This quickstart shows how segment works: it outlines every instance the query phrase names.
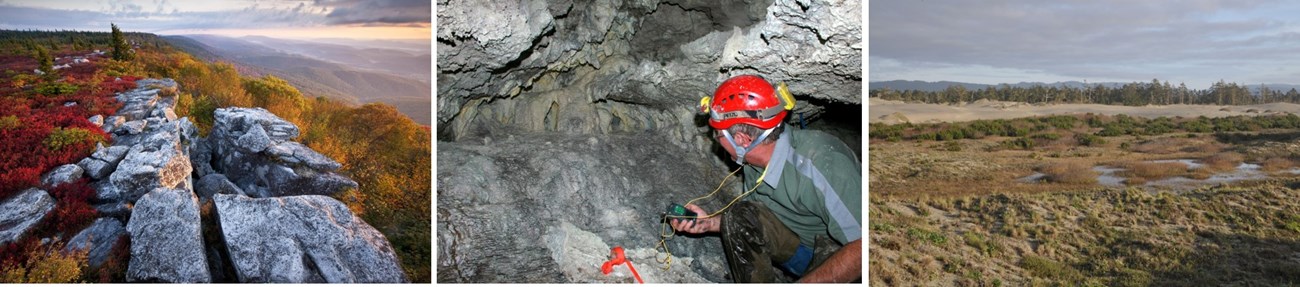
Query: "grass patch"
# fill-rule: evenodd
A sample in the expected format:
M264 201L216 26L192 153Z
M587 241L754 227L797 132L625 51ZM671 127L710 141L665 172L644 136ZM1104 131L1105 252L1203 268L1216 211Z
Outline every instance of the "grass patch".
M1232 152L1221 152L1201 160L1204 165L1203 169L1207 169L1211 171L1220 172L1233 170L1244 161L1244 156L1238 153Z
M1148 181L1162 179L1177 176L1182 176L1188 174L1188 169L1185 164L1178 162L1127 162L1127 163L1119 165L1127 169L1116 173L1118 176L1125 177L1131 180L1137 179L1143 182Z
M1025 255L1018 266L1027 270L1035 276L1070 282L1077 282L1084 278L1084 274L1072 266L1046 258L1033 255Z
M1049 182L1072 184L1096 184L1099 173L1093 170L1088 164L1080 162L1066 162L1064 163L1054 163L1041 166L1036 170L1046 175L1044 178Z

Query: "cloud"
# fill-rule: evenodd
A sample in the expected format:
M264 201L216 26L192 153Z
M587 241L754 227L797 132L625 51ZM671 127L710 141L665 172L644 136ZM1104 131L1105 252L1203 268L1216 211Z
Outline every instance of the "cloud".
M1026 71L1040 71L1045 75L1085 78L1123 78L1149 81L1152 77L1197 80L1244 77L1285 65L1300 65L1293 47L1300 46L1300 25L1292 19L1300 8L1285 1L1262 1L1197 0L1189 1L1038 1L1034 0L962 1L929 0L925 1L875 1L870 8L869 40L872 60L887 59L904 63L936 63L953 66L983 66ZM871 68L873 73L887 74L903 70Z
M379 0L373 1L351 0L316 0L314 4L322 8L328 8L329 12L326 17L330 24L390 25L422 25L427 26L431 21L431 8L432 2L427 0Z

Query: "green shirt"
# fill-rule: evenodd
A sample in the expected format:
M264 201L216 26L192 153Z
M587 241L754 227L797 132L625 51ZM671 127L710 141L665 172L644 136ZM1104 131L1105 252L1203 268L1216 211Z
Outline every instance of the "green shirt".
M776 142L763 182L748 200L755 200L764 204L789 228L800 237L801 245L814 246L816 235L826 235L843 244L860 239L862 235L861 222L861 163L850 148L839 139L820 131L787 129ZM764 169L747 164L744 169L745 175L745 190L752 189Z

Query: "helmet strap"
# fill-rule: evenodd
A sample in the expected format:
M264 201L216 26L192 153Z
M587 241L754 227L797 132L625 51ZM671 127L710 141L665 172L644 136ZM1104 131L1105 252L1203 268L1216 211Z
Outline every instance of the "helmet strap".
M750 151L750 149L763 141L767 137L768 137L775 128L775 126L772 128L766 129L761 135L749 143L748 145L744 146L739 145L727 129L723 129L721 130L724 136L730 145L732 145L737 157L736 163L743 166L745 163L745 154Z

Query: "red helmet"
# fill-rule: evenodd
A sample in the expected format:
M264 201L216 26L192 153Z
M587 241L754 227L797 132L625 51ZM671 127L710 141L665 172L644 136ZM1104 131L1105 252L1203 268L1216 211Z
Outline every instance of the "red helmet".
M794 107L792 99L788 99L788 91L778 95L778 91L767 81L759 76L749 75L739 75L731 78L723 82L714 93L710 103L708 97L702 103L703 108L710 113L709 125L716 129L725 129L739 123L748 124L764 129L769 129L778 125L787 114L786 110Z

